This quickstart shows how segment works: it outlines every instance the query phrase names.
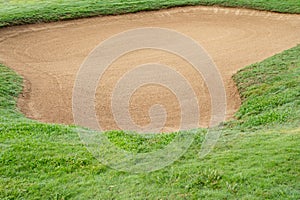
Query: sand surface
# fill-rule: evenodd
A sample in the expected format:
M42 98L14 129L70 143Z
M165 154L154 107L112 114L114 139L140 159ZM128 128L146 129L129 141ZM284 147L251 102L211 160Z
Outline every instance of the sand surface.
M300 43L300 15L291 15L240 9L209 7L185 7L117 16L100 17L59 22L12 27L0 29L0 62L8 66L24 77L24 90L19 99L18 107L27 117L44 122L70 124L74 123L72 111L72 93L77 72L85 59L94 48L109 37L127 30L146 27L157 27L171 29L191 37L201 45L208 53L216 65L224 81L227 102L226 115L227 119L231 118L240 106L239 94L231 76L245 66L262 60ZM169 66L182 74L193 88L199 103L200 117L199 126L208 126L211 115L211 99L206 85L201 76L183 59L173 54L159 50L149 49L145 49L127 53L114 62L101 78L95 94L95 104L97 116L102 128L106 130L120 129L114 118L111 108L111 96L116 83L127 72L137 66L146 63L159 63ZM129 111L133 121L140 126L145 126L151 122L148 112L152 105L160 104L165 106L167 116L165 126L161 131L171 131L179 128L181 119L180 108L176 95L161 85L150 84L141 86L132 96L130 102Z

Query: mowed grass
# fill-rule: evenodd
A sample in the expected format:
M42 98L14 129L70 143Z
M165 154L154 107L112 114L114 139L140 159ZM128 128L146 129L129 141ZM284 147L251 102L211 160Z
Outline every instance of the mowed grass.
M273 127L279 124L289 123L299 125L300 123L300 44L298 46L282 53L279 55L267 59L263 62L254 64L243 69L233 76L234 81L237 83L240 94L243 101L242 105L236 114L237 120L231 123L242 129L260 129L263 127Z
M155 10L177 6L198 5L202 5L236 7L253 8L251 9L266 10L287 13L300 13L300 0L285 0L281 1L277 0L225 0L174 0L168 1L146 0L79 0L75 1L71 0L25 0L0 0L0 27L6 26L32 23L56 21L70 19L103 15L111 15L129 13L141 11Z
M259 63L247 67L239 72L235 77L243 99L243 104L237 115L237 119L226 124L221 137L216 147L207 157L200 159L198 155L206 130L201 129L196 133L194 142L189 149L178 161L167 167L155 172L140 174L135 174L117 171L101 164L92 156L82 143L76 131L76 127L70 126L43 124L26 118L16 110L16 99L21 90L21 78L5 66L0 65L0 173L0 199L203 199L300 199L300 140L299 115L300 105L299 101L300 87L300 45ZM172 140L175 134L167 135L161 135L145 138L138 135L128 135L121 131L106 133L109 139L120 148L136 153L153 151L161 148Z

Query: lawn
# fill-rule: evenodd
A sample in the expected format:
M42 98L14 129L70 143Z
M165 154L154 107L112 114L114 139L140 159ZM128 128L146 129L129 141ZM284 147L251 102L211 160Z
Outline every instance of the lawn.
M261 10L267 10L286 13L300 13L300 0L286 0L282 1L276 0L226 0L228 1L220 0L173 0L169 1L147 0L79 0L75 1L71 0L25 0L0 0L0 27L14 25L31 23L46 22L70 19L94 16L121 14L142 11L154 10L178 6L195 5L209 5L233 7L238 7L251 8Z
M237 84L243 101L242 106L236 114L236 119L225 123L222 135L216 147L207 157L200 159L198 154L207 129L199 129L195 134L195 139L188 151L178 160L171 165L160 170L148 173L135 174L117 171L103 165L89 153L78 136L77 127L41 123L25 118L16 108L16 99L22 89L22 78L6 67L0 64L0 199L203 199L300 199L300 86L300 45L263 61L244 68L233 77ZM58 15L62 18L92 15L87 8L96 10L95 15L103 14L98 10L106 10L107 14L112 14L153 9L181 4L176 1L169 2L149 1L128 3L132 1L101 1L104 6L97 6L100 1L88 1L89 3L65 1L52 1L48 5L45 1L34 0L26 1L8 1L6 8L1 5L0 20L3 25L9 25L41 21L59 20L60 18L51 18ZM123 149L135 153L141 153L153 151L161 148L172 140L176 134L160 135L149 137L113 131L105 133L111 142ZM254 7L260 5L259 9L266 9L284 12L299 12L299 1L280 1L274 0L259 4L260 1L248 1L192 1L188 4L213 3L221 3L218 5ZM33 11L40 7L45 8L49 12ZM128 4L137 6L122 10ZM69 10L70 16L66 14L65 10ZM64 2L65 6L61 6L60 2ZM34 14L35 18L29 18Z

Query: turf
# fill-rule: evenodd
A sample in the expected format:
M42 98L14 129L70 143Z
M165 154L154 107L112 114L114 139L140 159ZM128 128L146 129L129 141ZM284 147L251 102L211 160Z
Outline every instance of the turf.
M300 66L299 57L300 45L294 48L261 62L250 66L240 71L235 77L243 99L243 104L237 115L237 120L228 122L221 138L213 152L203 159L199 159L198 155L206 130L199 130L191 147L181 158L170 166L155 172L140 174L133 174L114 170L99 163L87 150L80 140L75 127L58 125L43 124L27 119L15 109L16 98L21 90L21 79L12 71L1 65L0 70L0 97L1 101L0 112L0 146L1 150L0 159L0 199L173 199L197 199L201 198L210 199L300 199L300 193L300 130L298 125L300 117L299 110L299 74ZM161 135L151 138L146 138L136 135L127 135L123 132L108 132L107 135L114 144L128 151L138 153L152 151L161 148L172 140L174 135ZM274 112L276 116L285 115L287 109L289 113L282 121L276 117L266 121L264 116L257 125L256 119Z
M241 7L262 10L267 10L286 13L300 13L300 0L286 0L282 1L276 0L268 0L264 1L260 0L226 0L228 1L220 0L174 0L168 1L146 0L80 0L76 1L70 0L26 0L0 0L0 27L6 26L32 23L56 21L70 19L103 15L111 15L129 13L141 11L155 10L177 6L198 5L211 5L233 7Z
M284 52L281 54L270 58L261 63L257 63L240 70L233 78L238 86L243 103L236 115L237 119L234 123L239 125L239 128L245 128L260 129L267 126L272 127L277 124L290 123L300 124L300 76L300 44L296 47Z

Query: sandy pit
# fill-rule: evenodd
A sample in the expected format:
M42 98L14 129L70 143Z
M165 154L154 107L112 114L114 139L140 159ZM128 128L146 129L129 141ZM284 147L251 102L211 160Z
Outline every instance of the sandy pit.
M216 65L221 75L225 85L227 106L226 111L226 119L231 118L241 104L237 89L232 79L232 75L245 66L262 60L282 51L290 48L300 43L300 15L283 14L242 9L207 7L196 6L176 8L158 11L113 16L99 17L60 22L11 27L0 29L0 62L11 68L24 77L24 90L19 99L18 107L27 117L44 122L68 124L74 124L72 109L72 94L77 73L81 65L92 50L103 41L114 35L131 29L147 27L157 27L171 29L190 37L199 43L208 53ZM200 117L199 126L207 127L211 116L211 99L206 85L201 76L194 71L185 60L173 54L159 50L151 49L144 49L131 52L121 57L112 64L102 77L95 94L95 104L98 120L104 130L120 129L113 116L110 102L113 89L120 77L134 67L146 63L159 63L170 66L182 74L193 88L199 103ZM180 125L180 107L176 95L161 85L150 84L141 86L133 95L130 102L129 111L133 121L140 126L145 126L151 122L148 112L151 106L155 104L164 105L167 115L165 126L161 131L170 131L178 129Z

